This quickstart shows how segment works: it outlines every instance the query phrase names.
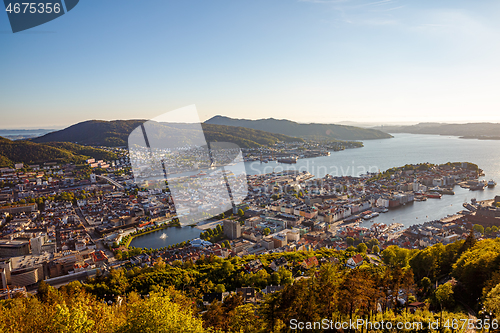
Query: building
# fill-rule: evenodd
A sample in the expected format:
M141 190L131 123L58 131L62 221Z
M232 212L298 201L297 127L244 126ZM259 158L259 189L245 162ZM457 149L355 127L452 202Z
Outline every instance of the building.
M277 272L281 267L285 267L289 264L288 263L285 257L281 257L281 258L276 259L271 263L270 267L273 271Z
M1 283L5 283L4 289L7 284L10 284L11 280L10 281L11 276L12 266L11 259L7 259L3 260L0 260L0 280L4 281L5 280L6 281Z
M241 237L241 226L239 222L239 221L228 220L224 220L223 228L224 234L228 239L236 239Z
M42 247L44 243L44 236L40 236L32 238L30 240L31 253L35 255L41 255L42 253Z
M274 248L279 248L287 245L287 235L285 234L277 234L273 236Z
M351 258L347 261L347 266L351 268L354 268L360 266L363 262L363 257L359 254L357 254L357 255Z
M6 239L0 239L0 257L14 257L26 255L30 254L30 248L28 240L22 240L12 239L14 240Z
M12 215L20 213L29 213L34 212L37 210L37 206L34 202L33 204L22 205L6 206L0 207L0 213L6 212Z
M44 279L43 268L42 264L30 267L15 270L11 272L11 285L17 287L21 287L30 286L35 284Z

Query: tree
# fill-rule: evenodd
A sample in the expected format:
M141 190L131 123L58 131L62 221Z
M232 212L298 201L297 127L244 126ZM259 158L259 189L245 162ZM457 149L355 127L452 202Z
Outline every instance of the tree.
M371 252L374 254L378 254L380 251L380 249L378 245L374 245L372 248Z
M484 227L478 224L475 224L473 228L473 229L481 234L484 234Z
M269 235L271 231L270 228L265 227L267 228L263 229L263 232L265 236L268 236Z
M204 332L201 320L193 316L192 310L188 307L172 302L171 297L165 293L153 293L147 298L141 302L133 304L129 307L129 311L127 315L127 323L118 331L125 332L192 332Z
M432 284L431 280L427 277L423 277L420 283L422 287L424 295L428 293L431 290Z
M442 311L443 307L448 308L452 306L454 302L453 291L453 287L451 283L448 282L441 285L435 290L434 295L434 299L436 303L438 303Z
M364 243L359 243L357 246L357 251L361 253L366 253L367 249L367 245Z
M354 243L354 238L352 237L347 237L346 239L346 243L350 246L352 246Z
M491 312L498 318L500 315L500 284L497 284L488 294L485 301L484 306L487 311Z
M238 215L241 217L245 216L244 215L244 211L241 209L238 210Z

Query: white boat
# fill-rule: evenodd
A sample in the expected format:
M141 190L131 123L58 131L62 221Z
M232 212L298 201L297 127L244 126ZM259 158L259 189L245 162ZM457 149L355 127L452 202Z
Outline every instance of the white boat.
M371 218L372 218L372 214L368 214L364 216L363 215L363 219L368 220Z
M378 212L375 212L371 214L372 217L376 217L380 215Z
M381 211L383 213L385 213L389 211L385 206Z
M166 239L168 237L166 233L163 233L160 237L160 239Z

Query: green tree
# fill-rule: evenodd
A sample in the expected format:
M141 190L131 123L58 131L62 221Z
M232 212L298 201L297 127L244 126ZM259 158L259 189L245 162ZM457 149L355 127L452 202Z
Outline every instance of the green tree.
M360 253L366 253L367 249L367 245L364 243L359 243L357 246L357 251Z
M347 237L346 240L347 245L351 246L354 245L354 238L352 237Z
M484 227L478 224L475 224L473 228L475 231L481 233L479 234L484 234Z
M267 236L270 234L271 231L270 228L265 227L267 228L263 229L263 233L266 237Z
M371 252L374 254L378 254L380 251L380 249L378 245L373 245Z
M436 303L440 306L441 310L444 308L450 308L454 303L454 299L453 294L454 296L453 288L452 284L448 282L441 285L436 289L434 293L434 297L435 303Z
M243 209L239 209L238 211L238 215L241 217L245 216L244 215L244 213Z

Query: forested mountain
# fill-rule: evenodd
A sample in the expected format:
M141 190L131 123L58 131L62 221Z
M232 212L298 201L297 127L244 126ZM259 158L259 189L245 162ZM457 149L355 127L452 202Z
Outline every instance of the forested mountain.
M144 120L119 120L111 121L89 120L71 126L62 130L52 132L31 140L36 143L55 142L71 142L84 145L107 146L111 147L120 146L126 146L127 144L128 135L137 127L146 121Z
M249 128L265 131L267 132L299 137L306 139L323 140L333 139L342 140L361 140L374 139L389 138L392 136L382 131L372 129L367 129L358 127L342 125L313 123L305 124L295 122L288 120L281 120L272 118L255 120L241 119L236 119L223 116L215 116L204 123L209 124L233 126Z
M73 125L65 129L47 134L38 138L32 139L33 142L41 143L48 142L72 142L84 145L105 146L113 147L118 146L128 146L128 135L136 128L145 122L145 120L128 120L102 121L92 120ZM264 146L271 145L279 141L292 142L303 141L302 139L290 136L265 132L257 130L239 127L214 125L210 124L202 124L203 131L207 142L229 142L237 144L243 148ZM188 142L199 133L196 133L196 125L190 124L179 124L159 123L149 122L149 126L155 129L154 133L148 133L148 135L155 135L158 139Z
M457 124L435 123L419 123L419 124L408 126L380 126L374 128L384 131L392 133L429 134L459 136L465 138L490 139L500 139L500 123L477 123Z

